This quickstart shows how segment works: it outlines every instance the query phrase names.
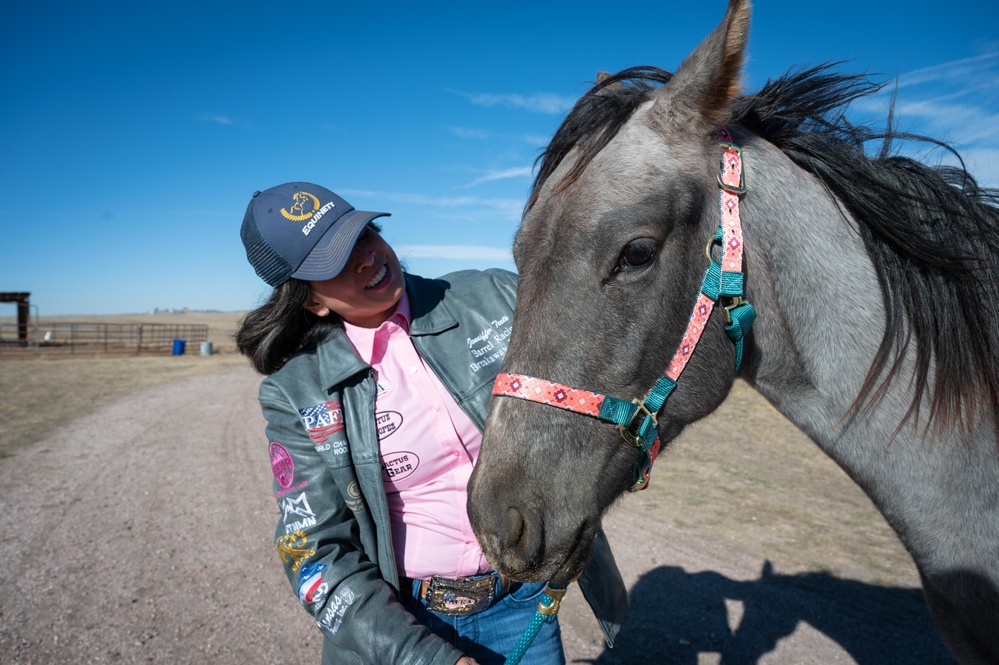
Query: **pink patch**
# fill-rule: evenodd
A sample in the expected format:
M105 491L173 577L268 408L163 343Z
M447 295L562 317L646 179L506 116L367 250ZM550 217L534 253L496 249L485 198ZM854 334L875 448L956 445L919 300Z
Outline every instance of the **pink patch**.
M275 442L271 442L269 449L272 467L272 472L281 489L288 489L294 481L294 463L290 455L284 446Z

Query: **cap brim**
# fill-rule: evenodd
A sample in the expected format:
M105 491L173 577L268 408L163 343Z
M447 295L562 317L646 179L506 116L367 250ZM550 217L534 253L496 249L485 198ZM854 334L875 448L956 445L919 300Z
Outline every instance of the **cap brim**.
M324 234L296 271L290 277L308 281L321 281L334 278L342 271L361 232L371 220L383 216L388 216L389 213L353 210L346 214Z

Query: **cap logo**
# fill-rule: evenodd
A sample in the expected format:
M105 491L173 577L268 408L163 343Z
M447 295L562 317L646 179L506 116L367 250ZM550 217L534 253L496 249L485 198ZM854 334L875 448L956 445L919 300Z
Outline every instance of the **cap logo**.
M312 194L304 191L298 191L292 196L294 203L289 211L281 207L280 211L281 215L290 221L301 222L312 217L311 221L302 228L302 233L307 236L325 214L327 212L335 207L334 203L330 202L320 207L320 200Z
M291 212L283 208L280 211L282 216L291 221L301 222L309 218L320 206L320 201L316 196L304 191L298 191L292 197L294 202L291 208Z

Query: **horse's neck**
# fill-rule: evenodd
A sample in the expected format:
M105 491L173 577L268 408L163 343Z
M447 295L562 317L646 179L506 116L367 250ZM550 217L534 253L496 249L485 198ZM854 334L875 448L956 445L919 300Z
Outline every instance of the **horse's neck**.
M800 169L770 144L745 139L749 191L742 204L745 231L747 296L760 313L753 327L755 346L747 380L851 475L878 506L922 567L982 557L982 542L959 535L981 528L999 529L999 506L994 499L999 482L993 423L982 423L971 437L959 427L951 430L925 430L928 407L920 411L920 420L899 426L912 401L911 363L907 361L876 407L847 419L885 330L884 307L875 271L854 225L814 177ZM994 564L994 577L999 580L999 564Z
M813 176L795 165L782 153L766 141L750 139L745 143L749 190L742 204L747 250L747 294L760 314L754 326L758 365L749 380L770 401L850 471L858 461L849 457L862 454L853 443L859 439L885 441L891 437L912 400L906 377L895 383L872 416L856 419L845 428L843 419L855 400L877 350L885 328L882 297L873 266L854 223Z

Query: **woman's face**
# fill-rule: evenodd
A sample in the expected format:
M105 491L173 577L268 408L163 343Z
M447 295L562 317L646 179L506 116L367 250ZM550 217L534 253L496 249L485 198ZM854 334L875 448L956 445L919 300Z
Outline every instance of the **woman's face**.
M359 236L344 268L336 277L326 280L309 282L312 292L305 308L319 316L326 316L331 310L352 325L370 328L377 327L391 316L404 292L405 284L402 268L394 251L370 224Z

